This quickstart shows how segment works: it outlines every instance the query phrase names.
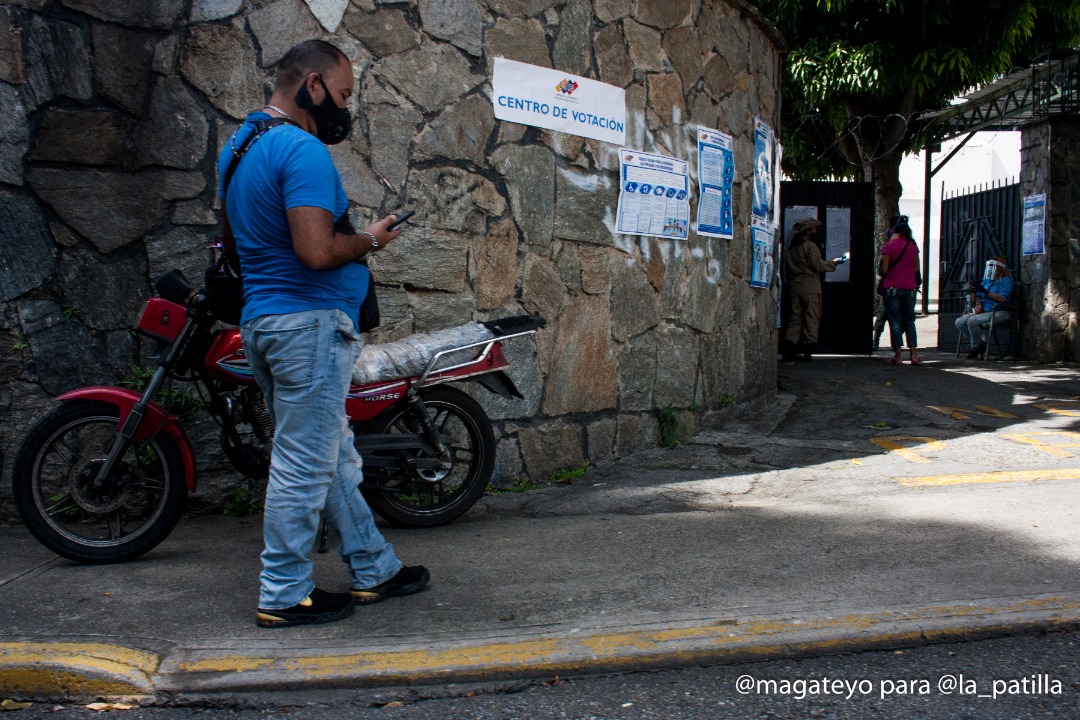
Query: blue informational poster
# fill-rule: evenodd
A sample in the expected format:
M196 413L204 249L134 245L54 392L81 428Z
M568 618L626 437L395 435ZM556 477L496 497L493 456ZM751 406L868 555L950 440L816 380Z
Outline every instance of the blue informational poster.
M775 273L774 254L774 232L771 225L760 219L755 218L752 222L751 231L753 252L750 285L757 288L769 288Z
M1046 193L1023 197L1022 251L1022 255L1036 255L1045 253L1046 203Z
M772 214L772 204L774 189L773 174L774 170L773 163L775 137L772 128L765 123L759 118L755 118L755 146L754 187L752 207L752 216L766 220L771 220Z
M699 235L729 239L733 238L732 191L735 172L732 137L719 131L698 127L698 144L699 196L697 219L697 231Z

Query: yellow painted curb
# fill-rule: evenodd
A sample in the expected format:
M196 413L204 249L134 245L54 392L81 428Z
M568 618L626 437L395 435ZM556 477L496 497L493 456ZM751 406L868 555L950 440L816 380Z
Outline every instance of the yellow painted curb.
M1070 597L1044 596L998 604L962 603L830 616L763 616L742 619L722 618L683 625L604 633L574 633L509 641L444 643L422 647L374 648L363 652L297 651L278 656L237 654L226 651L186 650L162 663L158 689L179 691L404 684L480 680L496 677L531 676L750 661L811 654L823 655L849 651L944 642L1080 623L1080 601Z
M89 643L8 642L0 644L0 693L11 696L43 696L73 698L89 698L103 696L140 696L152 694L154 690L152 677L160 664L160 658L155 654L118 646Z

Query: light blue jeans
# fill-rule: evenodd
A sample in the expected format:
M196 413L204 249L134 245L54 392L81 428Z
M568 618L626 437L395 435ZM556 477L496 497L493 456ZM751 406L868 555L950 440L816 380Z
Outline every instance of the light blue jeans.
M988 329L981 327L984 323L988 325L992 317L995 323L1007 321L1009 317L1008 312L1003 310L996 310L977 314L971 313L959 316L955 322L956 328L962 332L966 330L969 337L969 345L972 350L983 342L987 342L989 337Z
M362 480L361 463L344 410L354 362L360 353L361 341L351 319L338 309L261 316L242 326L243 348L274 418L275 428L264 514L264 541L259 608L283 609L301 602L313 589L311 553L317 537L322 512L341 538L340 556L350 569L353 587L369 588L390 579L402 567L391 546L382 536L358 488Z

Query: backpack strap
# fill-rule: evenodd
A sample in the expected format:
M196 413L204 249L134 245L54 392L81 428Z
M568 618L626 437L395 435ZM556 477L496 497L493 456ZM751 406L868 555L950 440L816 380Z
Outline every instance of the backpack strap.
M286 118L270 118L272 119L254 121L254 130L241 144L239 148L235 145L235 133L232 139L232 146L233 157L223 177L222 190L222 205L224 206L227 190L232 177L236 170L240 160L248 152L255 142L271 129L280 125L287 124L298 126L294 121Z

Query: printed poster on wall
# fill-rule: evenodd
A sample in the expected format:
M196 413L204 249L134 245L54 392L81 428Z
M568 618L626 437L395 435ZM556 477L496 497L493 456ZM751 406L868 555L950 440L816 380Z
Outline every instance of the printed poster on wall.
M794 224L800 220L806 218L811 218L818 219L818 208L815 206L789 206L784 208L783 213L783 233L782 240L785 247L790 244L791 236Z
M1046 201L1046 193L1023 197L1022 255L1036 255L1045 253Z
M733 140L731 136L715 130L698 127L698 144L699 198L697 214L697 231L699 235L729 239L733 238L732 194L734 175Z
M620 191L616 222L616 233L687 239L689 230L689 168L687 162L660 155L639 152L620 148Z
M766 220L771 220L772 201L774 192L773 173L773 161L775 137L771 128L759 118L755 117L755 150L754 173L754 186L752 208L752 216Z
M825 259L833 259L851 251L851 209L847 207L827 207L826 211L825 232L826 245L825 250ZM825 282L850 282L850 263L838 265L835 271L825 273Z
M625 91L621 88L554 70L496 57L492 81L494 112L496 118L585 137L620 145L625 144L626 113Z
M757 288L766 288L770 287L775 272L773 246L774 242L774 230L772 225L761 219L754 218L751 225L752 251L752 263L750 285Z

